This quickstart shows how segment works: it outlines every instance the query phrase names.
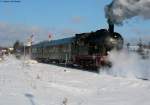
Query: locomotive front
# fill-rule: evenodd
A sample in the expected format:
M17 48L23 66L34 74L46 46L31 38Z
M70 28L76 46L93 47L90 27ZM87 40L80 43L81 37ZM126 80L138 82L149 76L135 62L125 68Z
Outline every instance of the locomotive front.
M123 47L123 39L121 35L119 33L115 32L114 31L114 25L109 23L109 27L108 30L104 29L98 30L96 32L86 33L76 35L76 47L77 51L75 61L75 63L83 67L90 68L99 68L103 66L110 66L111 63L107 60L107 58L108 52L114 49L117 50L121 50Z
M119 50L123 48L123 41L124 43L123 37L119 34L120 33L114 32L114 25L110 23L109 24L109 30L108 28L109 35L106 37L104 43L105 41L105 44L106 48L110 50L114 49Z

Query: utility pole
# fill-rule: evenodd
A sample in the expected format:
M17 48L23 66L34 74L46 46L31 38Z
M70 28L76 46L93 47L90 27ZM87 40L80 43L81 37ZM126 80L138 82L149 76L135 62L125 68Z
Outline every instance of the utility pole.
M31 60L32 57L32 48L33 38L33 34L32 34L29 39L28 42L29 52L29 56Z
M23 62L23 68L25 64L25 58L26 54L25 49L25 41L23 45L24 45L24 51L23 49L24 53Z
M68 55L66 51L65 62L65 67L67 67L68 59Z
M29 48L29 52L30 60L32 56L31 57L32 54L32 50L31 52L32 48L32 44L30 44Z

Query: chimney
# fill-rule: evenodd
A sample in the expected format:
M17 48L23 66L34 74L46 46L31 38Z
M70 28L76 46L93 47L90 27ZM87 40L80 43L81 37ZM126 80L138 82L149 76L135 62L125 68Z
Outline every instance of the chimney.
M109 27L108 30L110 33L114 33L114 26L113 22L109 19L108 18L108 23Z

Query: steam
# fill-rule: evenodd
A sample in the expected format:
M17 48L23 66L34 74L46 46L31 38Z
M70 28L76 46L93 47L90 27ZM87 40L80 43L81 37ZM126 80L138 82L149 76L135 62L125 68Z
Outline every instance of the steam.
M105 14L107 19L111 19L109 20L115 24L122 24L124 20L126 20L132 18L136 16L138 16L144 19L150 19L150 0L113 0L110 4L105 7Z
M113 67L107 70L106 69L102 70L101 69L101 73L109 74L110 75L123 77L132 78L136 78L149 79L150 81L150 60L149 58L145 59L142 59L141 56L140 56L136 53L124 51L119 52L115 51L112 51L109 56L109 60L111 61L113 66L111 66Z

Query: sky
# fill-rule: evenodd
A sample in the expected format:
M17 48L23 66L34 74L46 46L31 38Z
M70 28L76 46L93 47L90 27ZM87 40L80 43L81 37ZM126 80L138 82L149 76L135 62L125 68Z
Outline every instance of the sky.
M48 35L51 34L53 40L54 39L59 39L61 38L74 36L77 33L81 33L95 31L99 29L106 28L108 28L107 20L105 17L104 9L106 5L110 3L113 0L17 0L21 2L2 2L6 0L0 0L0 46L12 46L16 40L19 40L25 43L27 43L27 41L33 33L34 37L32 38L34 43L45 40L48 40ZM125 21L123 25L119 26L115 26L115 31L119 32L124 38L127 41L135 42L141 38L144 41L149 42L150 40L150 20L144 20L138 17L136 17L129 20Z

